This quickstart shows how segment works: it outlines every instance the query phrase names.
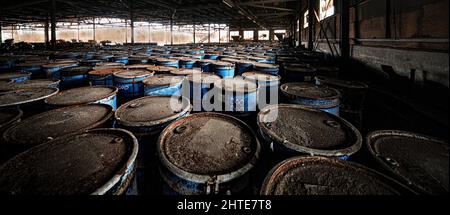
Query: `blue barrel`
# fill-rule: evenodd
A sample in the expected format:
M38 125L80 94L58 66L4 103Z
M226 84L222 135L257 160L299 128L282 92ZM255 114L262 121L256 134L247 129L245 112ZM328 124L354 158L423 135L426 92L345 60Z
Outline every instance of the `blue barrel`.
M47 65L42 65L42 68L45 73L47 78L55 78L59 79L60 77L60 70L65 69L63 68L75 67L79 64L75 63L65 62L54 62L56 63L45 64Z
M362 196L388 196L395 195L399 196L416 194L409 189L395 180L362 165L356 163L321 157L308 157L300 156L285 160L274 167L267 175L261 187L260 195L289 195L306 196L310 195L325 196L337 196L341 195ZM326 175L326 177L321 177L318 175Z
M181 93L181 87L182 83L185 78L184 76L167 75L163 75L161 74L159 75L155 75L147 78L143 81L144 89L144 95L149 96L165 96L180 95Z
M73 67L67 68L60 70L60 78L61 82L60 84L61 88L70 88L84 86L88 84L88 74L92 69L92 67L86 66L76 66L78 67Z
M211 54L206 54L205 57L205 59L215 60L219 60L218 59L220 55L220 53L209 53Z
M218 98L214 98L219 102L222 103L225 112L234 112L243 113L252 112L256 111L257 107L257 85L250 81L245 80L241 77L236 77L234 78L225 78L221 80L215 82L215 90L217 90L219 95Z
M196 62L196 67L200 68L202 72L207 72L205 73L213 72L212 64L216 62L216 60L204 59L202 60L200 60Z
M258 104L260 105L271 104L278 104L279 100L279 89L281 77L278 75L273 75L265 73L257 72L246 72L241 75L246 79L244 80L252 81L252 82L257 84L258 88ZM258 106L259 109L264 108L259 106Z
M235 71L235 65L232 63L220 61L216 61L218 62L213 63L214 73L224 78L227 77L234 77Z
M104 62L103 60L94 59L90 59L88 60L82 60L80 63L81 66L89 66L94 67Z
M297 81L304 82L314 82L314 78L316 75L316 71L315 69L308 66L302 66L301 64L295 65L289 64L284 67L284 72L287 80Z
M180 70L174 67L160 66L150 66L152 67L148 67L147 70L155 72L155 74L172 74L173 70L174 71Z
M179 68L179 61L176 59L162 58L158 58L154 60L156 60L156 65L161 66L165 66L170 67Z
M196 59L190 58L179 58L179 68L186 68L191 69L193 68L196 61Z
M204 109L205 108L202 104L203 99L204 99L211 104L214 104L214 101L212 99L214 83L221 79L219 76L211 74L203 73L198 74L192 74L187 76L187 80L189 81L189 97L186 95L191 101L193 105L193 110L196 111L206 110L207 111L213 111L212 107ZM209 99L205 98L209 95ZM208 91L210 93L207 95Z
M58 88L59 86L60 80L56 79L32 79L34 80L29 80L22 82L13 82L2 84L4 83L0 83L0 92L14 91L16 90L30 88Z
M260 134L273 152L277 160L282 160L290 157L302 155L323 156L337 158L344 160L358 151L362 145L362 137L359 131L355 127L345 120L337 116L324 111L310 108L296 104L275 104L263 108L258 114L257 121Z
M154 75L154 72L146 70L120 70L113 74L114 85L120 89L118 95L121 100L126 100L143 96L144 92L142 81L146 78Z
M249 188L250 183L249 179L250 171L254 169L256 164L259 160L261 152L261 146L255 134L250 127L238 119L227 115L215 113L199 113L190 115L174 122L165 128L157 142L157 151L160 161L160 173L164 182L163 193L169 195L230 194L237 194L242 193ZM211 132L218 128L227 128L216 132Z
M18 72L16 73L0 73L0 81L6 81L19 82L23 82L31 79L31 73L27 72L28 73L22 72Z
M201 60L205 58L205 55L203 54L192 54L194 55L190 55L189 57L199 60Z
M11 157L30 148L41 144L53 139L67 135L81 133L89 129L105 126L109 126L111 118L113 115L112 107L102 104L91 104L87 105L71 106L48 111L26 118L20 122L12 126L5 131L3 135L3 142L0 143L6 150ZM67 156L70 154L65 154L63 155Z
M52 109L57 108L85 104L94 104L94 103L110 105L114 111L117 107L117 96L118 88L113 86L91 86L85 87L75 88L63 91L61 91L57 94L45 99L45 102L48 107Z
M254 66L254 70L257 71L266 73L275 74L275 75L278 74L279 70L279 69L278 65L269 64L265 63L255 63Z
M25 63L20 63L15 65L15 67L18 71L27 73L31 73L31 76L34 78L42 78L46 76L42 69L41 68L42 62L23 62Z
M280 89L284 98L285 102L292 104L298 104L312 108L322 110L328 112L337 116L339 116L340 93L336 89L328 87L322 86L318 86L310 83L300 82L294 82L281 85Z
M121 129L112 129L105 128L89 130L80 134L75 134L57 138L48 142L50 144L42 144L30 149L6 162L0 169L0 192L13 195L120 195L132 192L132 184L135 173L136 159L139 147L136 138L128 131ZM29 171L29 166L33 166L34 171ZM40 173L35 175L34 170Z
M128 56L124 55L118 55L120 56L115 56L112 58L113 62L123 63L124 64L128 64L129 60L128 61Z
M241 75L245 72L252 71L253 65L256 63L253 61L244 60L240 60L236 63L236 67L237 75Z
M88 73L88 78L92 86L101 85L109 86L113 86L113 73L122 70L120 69L116 69L112 68L114 69L107 69L93 70Z
M148 62L148 57L144 56L131 56L128 58L128 62L130 65L137 64L147 64Z

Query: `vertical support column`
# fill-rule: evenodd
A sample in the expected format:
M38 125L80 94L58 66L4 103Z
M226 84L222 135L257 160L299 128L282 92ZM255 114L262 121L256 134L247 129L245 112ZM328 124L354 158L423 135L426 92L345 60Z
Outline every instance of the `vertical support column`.
M194 22L193 27L193 43L196 44L196 26Z
M219 40L218 41L220 45L220 41L221 37L220 39L221 35L221 28L219 23L219 30L218 34Z
M228 43L230 43L231 39L230 28L229 24L228 26Z
M47 47L50 43L49 36L49 20L47 15L46 20L44 27L45 44Z
M127 27L128 25L127 24L127 20L125 20L125 43L128 43L128 31Z
M77 41L80 42L80 20L78 17L77 22Z
M253 41L256 42L258 41L258 30L253 30Z
M241 40L244 38L244 30L240 29L239 30L239 36Z
M303 13L302 9L303 5L302 2L304 1L299 1L299 9L298 20L299 22L298 29L299 27L298 32L299 30L298 35L299 45L301 48L302 44L302 33L303 25L302 20L303 16L302 11Z
M273 41L274 39L274 30L275 29L271 28L269 30L269 41Z
M56 10L56 0L51 0L51 44L54 48L56 45L56 14L55 16Z
M170 43L172 47L173 44L173 18L171 18L170 21Z
M344 61L349 59L350 44L349 43L349 5L348 1L344 1L340 0L340 12L341 16L340 23L340 27L341 31L340 40L341 56Z
M315 0L309 0L308 3L308 50L313 50L313 41L315 24L314 23L314 18L315 4Z
M391 0L386 0L386 21L385 19L386 25L385 23L386 28L385 37L387 38L391 38Z
M210 36L211 35L210 30L210 24L208 24L208 43L211 43Z
M149 21L148 23L148 37L149 45L151 42L151 26Z
M132 0L130 2L130 19L131 35L131 44L134 44L135 40L134 35L134 20L133 5L134 5Z
M0 21L0 44L4 43L3 42L2 35L2 24Z
M96 41L96 31L95 20L97 19L93 18L93 40Z

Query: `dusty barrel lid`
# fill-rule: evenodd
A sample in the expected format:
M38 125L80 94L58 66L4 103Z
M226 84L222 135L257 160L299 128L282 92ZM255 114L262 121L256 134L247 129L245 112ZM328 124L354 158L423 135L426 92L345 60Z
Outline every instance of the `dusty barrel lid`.
M240 60L236 62L238 65L246 65L250 66L255 64L258 62L247 60Z
M337 99L341 96L338 90L329 87L323 86L318 86L310 83L298 82L290 82L292 83L287 83L280 86L281 92L286 96L290 98L298 99L319 100L332 100Z
M315 73L316 71L317 70L311 67L307 66L306 66L302 64L288 64L290 65L286 65L284 68L287 72L302 73L306 74L309 73Z
M34 102L42 100L58 93L59 90L56 88L41 88L37 87L39 88L28 88L11 91L0 93L0 107L19 105L27 103Z
M192 74L187 76L187 78L190 82L195 83L210 84L214 84L217 80L221 80L221 77L218 76L210 73L200 73L198 74Z
M187 62L194 63L198 60L194 58L185 57L181 57L177 59L181 62Z
M3 135L3 137L7 144L12 146L16 146L20 148L29 148L47 141L64 135L83 132L83 131L103 125L108 120L112 117L113 111L111 106L102 104L91 104L87 105L73 106L48 111L28 118L9 128Z
M357 81L341 80L343 79L330 78L321 76L317 76L319 77L316 77L316 81L322 85L328 85L334 87L340 88L357 89L361 89L363 90L368 88L368 85L362 82Z
M138 149L137 139L128 131L120 129L94 129L81 134L64 136L32 148L18 155L0 166L0 193L14 195L32 194L37 195L53 195L118 194L123 193L123 190L114 190L114 185L120 184L123 176L129 173L125 173L134 167Z
M234 64L238 62L240 60L235 58L225 57L227 58L221 58L220 61L225 62L231 63Z
M234 68L234 63L227 62L223 61L217 61L213 63L212 64L216 67L223 67Z
M60 62L55 62L43 65L42 64L42 68L47 69L58 68L62 68L74 66L77 66L78 63L74 61L75 62L63 61L58 61Z
M0 92L12 91L29 88L46 88L50 86L58 86L60 80L56 79L32 79L34 80L29 80L22 82L16 82L5 84L0 84Z
M153 65L145 64L135 64L131 65L128 65L123 68L127 69L148 69L154 67Z
M246 80L240 77L236 77L232 78L226 78L218 80L214 83L215 87L217 87L218 90L232 92L239 92L248 93L255 92L257 89L257 85L251 81Z
M154 72L152 71L137 69L133 70L120 70L113 73L114 76L119 78L130 79L139 78L143 78L148 77L154 75Z
M245 72L241 75L247 80L249 80L257 83L262 82L270 82L268 83L276 82L278 83L281 79L282 78L278 75L274 75L262 72Z
M177 119L185 115L190 111L191 107L189 100L183 97L177 98L169 96L149 96L145 97L139 98L126 103L119 107L115 113L115 117L117 124L129 127L147 127L160 125Z
M168 86L172 84L175 85L181 84L185 78L185 76L168 75L160 74L159 75L155 75L147 78L143 80L143 84L145 85L154 86Z
M148 68L147 69L147 70L152 71L154 71L156 73L171 73L169 72L174 71L178 70L178 69L174 67L162 66L152 66Z
M88 87L84 87L69 89L70 90L61 91L57 94L46 99L45 103L52 106L67 106L85 104L92 103L104 99L108 98L118 93L118 88L113 86L90 86Z
M0 73L0 81L8 81L18 78L24 77L28 77L32 74L30 73L18 72L16 73Z
M16 108L0 108L0 131L5 128L12 124L12 123L20 121L21 117L23 116L23 112L20 109Z
M216 62L217 62L217 60L207 59L200 59L202 60L197 60L197 62L205 64L208 63L208 64L212 64Z
M116 62L109 62L105 63L101 63L96 65L93 69L96 70L115 68L122 68L126 65L124 63Z
M264 108L258 113L257 119L257 123L262 134L269 141L273 141L295 152L313 155L330 156L335 157L352 155L360 149L362 144L362 138L360 133L355 127L345 120L332 114L314 109L307 108L301 105L281 104L276 105L271 105Z
M88 66L77 66L75 67L65 68L60 71L60 75L63 76L71 76L80 75L84 75L88 74L88 72L92 70L92 67Z
M171 74L178 75L184 75L186 76L192 74L198 73L202 73L202 72L199 68L195 68L191 69L181 68L183 69L179 69L170 71Z
M404 131L388 130L382 130L369 133L366 139L367 146L372 156L382 168L409 186L420 192L430 194L445 194L449 192L449 148L448 143L426 136L414 133Z
M261 63L255 63L254 66L256 68L261 68L274 69L278 69L279 67L279 66L275 64Z
M93 70L88 73L89 75L104 76L112 75L113 73L122 70L118 68L105 68L103 69Z
M399 195L411 192L395 181L375 171L361 165L354 163L337 159L332 159L321 157L295 157L284 161L272 169L264 180L260 193L263 195Z
M158 140L157 149L163 166L179 177L199 183L203 183L215 176L215 182L219 183L226 182L246 174L255 164L259 158L260 150L260 145L253 131L244 123L236 118L227 115L215 113L198 113L186 117L172 123L164 129Z
M169 63L174 63L178 62L178 59L172 58L155 58L154 60L158 62L168 63L171 62Z

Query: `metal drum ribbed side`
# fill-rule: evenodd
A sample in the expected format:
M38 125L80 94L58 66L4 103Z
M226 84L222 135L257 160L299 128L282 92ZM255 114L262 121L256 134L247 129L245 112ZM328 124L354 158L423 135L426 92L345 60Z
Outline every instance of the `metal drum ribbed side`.
M181 86L183 81L185 77L184 76L166 75L161 74L159 75L155 75L147 78L143 81L144 89L144 95L149 96L165 96L180 95L181 93Z
M216 61L218 62L213 63L214 73L219 76L223 78L230 77L234 77L235 71L235 65L232 63L220 61Z
M60 78L61 82L60 84L61 88L71 88L85 86L88 84L88 74L92 69L92 67L86 66L76 66L78 67L73 67L62 69L60 71Z

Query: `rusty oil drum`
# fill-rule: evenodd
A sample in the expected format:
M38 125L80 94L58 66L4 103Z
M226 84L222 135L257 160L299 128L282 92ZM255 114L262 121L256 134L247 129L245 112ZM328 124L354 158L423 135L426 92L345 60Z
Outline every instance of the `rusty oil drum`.
M49 97L55 95L59 92L59 88L44 88L39 87L35 88L31 88L19 89L12 91L4 92L0 93L0 108L11 107L19 107L24 113L24 117L28 117L45 111L45 105L44 100Z
M375 162L374 167L396 179L420 193L429 195L448 194L449 190L449 147L448 143L425 135L404 131L392 130L382 130L369 133L366 138L367 147L371 157Z
M160 172L165 184L164 193L171 195L234 194L242 192L246 189L248 189L250 172L259 160L260 154L260 144L254 133L250 127L238 119L227 115L216 113L197 113L181 119L170 124L161 134L157 143L157 150L160 161ZM216 128L222 128L221 132L216 132Z
M135 173L135 162L138 151L137 139L128 131L120 129L95 129L79 134L64 136L34 147L16 156L0 166L0 193L16 195L117 195L129 193L136 194L132 192L132 184Z
M286 160L274 167L268 174L260 191L261 195L395 195L414 194L414 192L396 181L388 177L366 167L355 163L322 157L295 157Z
M4 83L0 83L0 92L14 91L17 90L29 88L59 88L60 79L34 79L33 80L29 80L22 82L16 82Z
M276 105L272 105L262 109L258 114L257 121L259 129L259 133L274 153L279 159L301 155L322 156L337 158L344 160L358 151L362 145L362 137L359 131L355 127L345 120L339 117L324 111L308 108L300 105L290 104L280 104Z
M118 88L113 86L90 86L92 87L87 87L73 88L65 91L61 91L57 94L45 99L46 104L50 109L76 105L97 103L110 105L115 111L117 107L117 96Z

